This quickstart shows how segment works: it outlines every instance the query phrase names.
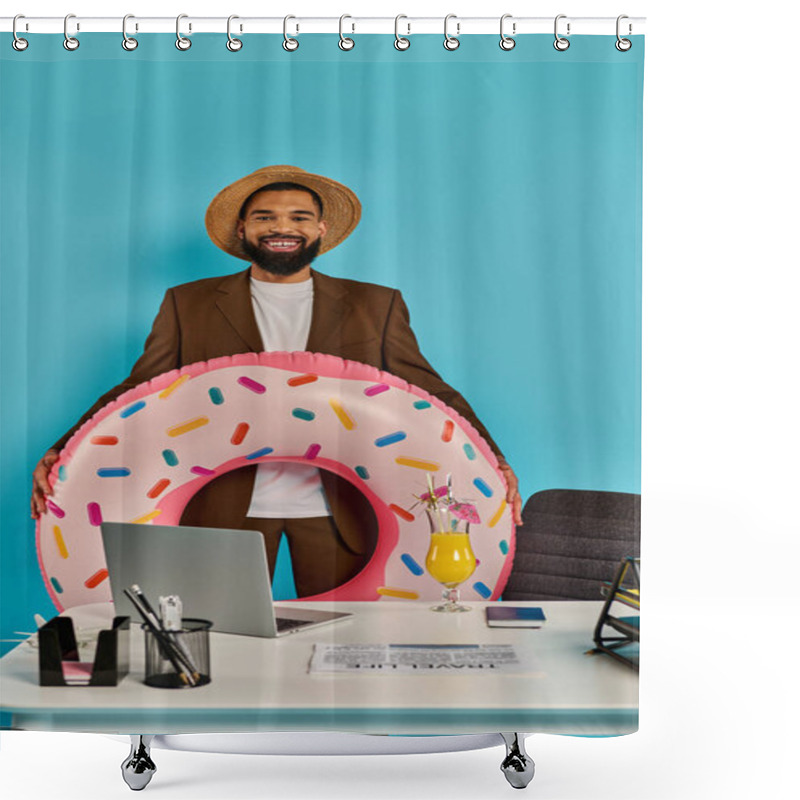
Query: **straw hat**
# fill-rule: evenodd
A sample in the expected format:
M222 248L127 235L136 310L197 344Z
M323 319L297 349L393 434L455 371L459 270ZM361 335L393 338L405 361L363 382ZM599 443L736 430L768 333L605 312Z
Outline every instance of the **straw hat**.
M221 190L211 202L206 212L205 223L208 234L213 242L224 251L241 259L250 261L241 248L241 241L237 234L237 224L241 207L247 198L254 192L265 185L282 182L292 182L308 188L319 194L323 204L323 218L328 224L328 230L322 241L319 253L324 253L341 243L355 228L361 217L361 205L355 193L345 186L329 178L307 172L300 168L288 165L277 165L262 168L240 179Z

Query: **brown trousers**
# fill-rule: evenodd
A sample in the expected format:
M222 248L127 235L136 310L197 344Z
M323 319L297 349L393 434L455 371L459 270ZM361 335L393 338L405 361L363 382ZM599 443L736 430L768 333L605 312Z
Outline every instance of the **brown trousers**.
M331 516L322 517L278 519L245 517L241 529L260 531L264 538L270 574L273 579L281 534L286 534L298 597L310 596L328 591L352 578L366 565L370 554L358 554L349 548L338 531Z

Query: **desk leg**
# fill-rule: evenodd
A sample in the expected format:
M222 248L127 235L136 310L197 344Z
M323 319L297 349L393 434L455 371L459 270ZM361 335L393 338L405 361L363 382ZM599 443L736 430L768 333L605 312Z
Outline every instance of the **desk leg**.
M132 790L142 790L147 786L156 770L156 766L150 756L150 745L155 735L135 735L130 735L131 743L131 751L121 766L123 779Z
M500 767L510 785L514 788L521 789L525 788L534 777L535 766L533 761L525 751L524 740L524 735L517 733L500 733L505 742L507 754Z

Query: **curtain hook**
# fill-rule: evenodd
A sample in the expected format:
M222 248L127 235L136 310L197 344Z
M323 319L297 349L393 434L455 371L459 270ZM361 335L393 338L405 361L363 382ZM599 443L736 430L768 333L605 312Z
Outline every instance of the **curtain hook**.
M411 43L409 38L401 37L399 34L399 19L407 19L406 15L402 14L395 17L395 38L394 47L399 51L405 51L410 47ZM407 35L410 35L410 23L406 23L408 28Z
M67 14L64 19L64 40L63 45L66 50L73 51L77 49L80 43L78 39L69 35L68 30L68 22L70 18L76 18L76 14ZM79 30L79 26L77 26L75 31Z
M450 36L448 32L448 24L450 19L457 19L457 14L449 14L445 17L444 24L444 39L443 46L449 51L454 51L460 46L460 42L457 36L460 31L460 23L457 23L456 31L457 35L455 36Z
M297 18L291 15L287 15L284 19L283 28L283 37L284 35L283 48L287 51L292 52L298 49L299 45L299 40L289 36L287 31L288 21L291 19L295 19ZM296 29L299 30L299 25Z
M504 14L500 20L500 40L499 45L502 50L509 51L515 47L516 43L515 39L510 36L505 36L504 29L505 20L513 18L511 14ZM512 33L516 33L516 28L515 23L512 23Z
M559 20L563 19L567 19L567 15L564 14L560 14L555 17L554 26L554 33L555 37L554 46L556 50L564 52L569 48L570 44L568 39L560 36L558 30L559 24ZM566 35L569 36L571 26L569 22L567 22L566 31Z
M17 33L17 20L27 18L23 15L19 14L13 17L12 30L13 38L12 45L15 50L19 52L23 51L28 48L29 43L26 39L19 37Z
M181 19L189 18L187 14L179 14L176 19L176 48L182 51L186 51L191 47L192 43L190 39L182 36L180 29L180 25Z
M625 52L631 49L632 43L630 39L624 38L621 37L620 32L621 25L620 24L623 19L629 19L628 15L621 15L617 18L616 25L616 34L617 40L615 44L616 49L621 52ZM629 22L628 27L628 34L632 34L632 26Z
M348 51L353 49L355 45L355 41L351 38L343 36L343 23L345 19L353 19L349 14L343 14L339 20L339 47L344 51ZM351 23L353 33L355 29L354 23Z
M135 18L133 14L127 14L123 17L122 26L122 35L123 37L121 45L126 51L134 51L138 46L138 39L127 36L127 20Z
M231 21L240 18L236 15L232 15L228 17L227 24L227 41L226 46L229 51L234 52L238 52L243 46L242 40L232 36L231 31ZM240 25L240 33L242 29Z

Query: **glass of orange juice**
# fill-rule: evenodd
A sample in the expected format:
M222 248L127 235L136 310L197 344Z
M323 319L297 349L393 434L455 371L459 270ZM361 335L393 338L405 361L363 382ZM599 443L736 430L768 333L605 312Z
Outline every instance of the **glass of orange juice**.
M444 612L460 612L471 611L470 607L459 604L459 585L468 579L476 569L476 558L471 546L469 532L469 521L457 518L441 508L429 509L427 511L431 532L430 546L426 558L426 567L429 574L445 587L443 591L443 604L431 607L433 611Z

